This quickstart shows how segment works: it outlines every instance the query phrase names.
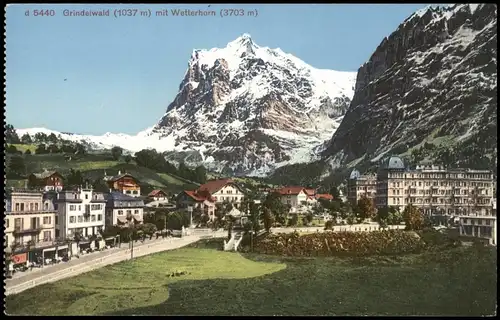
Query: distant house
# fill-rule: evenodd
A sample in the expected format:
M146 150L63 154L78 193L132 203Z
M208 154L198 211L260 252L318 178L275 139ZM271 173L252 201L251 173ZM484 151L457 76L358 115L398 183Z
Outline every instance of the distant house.
M308 195L305 188L297 186L298 187L285 187L275 190L275 193L278 193L280 195L281 201L284 204L289 205L293 208L295 208L303 204L303 203L307 203Z
M217 203L228 202L232 203L234 207L238 208L244 198L245 194L242 188L230 179L220 179L218 180L211 180L204 184L199 187L196 193L201 194L208 192L213 199Z
M119 170L118 175L114 176L107 176L105 172L103 179L108 185L109 188L113 191L119 191L124 194L128 195L132 197L140 197L141 195L140 185L138 180L130 174L126 173L122 174Z
M199 209L203 213L207 214L212 221L215 216L215 199L206 191L184 191L178 194L176 199L178 208L188 210L192 210Z
M56 171L45 171L41 173L33 173L29 175L28 180L28 184L30 188L35 189L41 189L44 191L61 191L64 186L63 180L63 176Z
M126 226L133 223L138 224L143 224L144 206L145 208L144 201L136 197L130 196L119 191L113 191L105 195L106 200L105 219L105 226L111 225Z
M148 194L148 198L149 198L154 201L161 201L165 203L168 203L168 197L166 193L163 190L157 189L152 191Z
M334 197L330 194L316 194L315 197L317 200L321 199L325 200L329 200L330 201L334 199Z

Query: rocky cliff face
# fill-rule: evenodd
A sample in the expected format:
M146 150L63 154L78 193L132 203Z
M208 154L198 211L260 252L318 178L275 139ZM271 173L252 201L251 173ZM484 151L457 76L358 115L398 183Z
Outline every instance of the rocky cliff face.
M367 62L358 71L353 100L342 122L322 154L332 169L376 162L392 153L406 156L411 163L426 159L452 166L487 167L496 167L497 123L497 12L495 4L484 4L476 5L460 4L442 8L426 8L417 12L404 21L390 36L384 39Z
M244 35L229 43L226 48L194 51L188 65L188 69L180 86L178 95L168 107L165 115L153 129L151 134L158 135L166 141L175 141L175 151L184 151L181 158L201 163L213 170L245 174L264 174L283 164L311 161L336 129L349 105L354 91L355 73L315 69L297 58L278 49L270 49L256 45L249 35ZM172 157L179 157L179 153L172 153Z

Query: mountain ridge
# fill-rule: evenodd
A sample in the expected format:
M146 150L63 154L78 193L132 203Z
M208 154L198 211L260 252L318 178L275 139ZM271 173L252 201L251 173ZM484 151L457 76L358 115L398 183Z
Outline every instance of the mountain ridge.
M148 147L167 154L168 160L190 162L194 164L202 163L214 171L241 174L264 175L278 167L290 163L307 162L315 159L340 122L354 92L355 72L345 72L317 69L290 54L285 53L281 50L258 46L247 33L226 44L226 48L196 49L192 52L185 75L179 86L179 91L158 123L136 135L106 133L100 136L66 134L42 128L18 129L19 134L34 134L39 131L53 132L65 139L76 141L84 140L95 148L109 148L115 145L134 152Z
M361 162L376 162L391 154L407 155L411 163L427 159L445 164L470 166L487 161L471 155L480 151L478 155L489 155L496 158L496 98L496 6L487 4L472 5L460 4L439 8L428 8L410 16L388 37L384 39L369 59L358 71L355 94L344 119L322 155L332 168L355 165ZM357 129L360 139L351 138L349 133ZM424 150L421 145L427 142L431 150Z

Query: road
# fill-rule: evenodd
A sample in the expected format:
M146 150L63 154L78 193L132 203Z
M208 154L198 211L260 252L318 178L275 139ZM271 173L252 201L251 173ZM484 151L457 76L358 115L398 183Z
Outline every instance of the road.
M5 291L6 295L18 293L41 284L51 282L70 277L102 267L111 264L130 259L130 251L127 243L121 247L83 256L79 259L72 259L71 261L47 267L42 268L36 271L28 271L19 276L6 280ZM134 250L133 254L134 258L158 252L171 250L186 246L199 240L205 236L211 236L216 234L214 233L199 234L189 235L182 238L170 238L134 243Z

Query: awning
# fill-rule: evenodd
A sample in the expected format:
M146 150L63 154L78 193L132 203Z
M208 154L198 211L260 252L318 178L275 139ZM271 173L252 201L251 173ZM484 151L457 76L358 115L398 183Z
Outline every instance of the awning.
M120 223L124 223L123 224L127 223L127 221L125 217L117 217L117 221Z
M143 217L138 215L134 215L134 219L138 222L142 222L143 221Z
M51 248L44 249L43 252L43 253L48 252L54 251L57 249L55 247L51 247Z
M57 250L61 250L69 248L68 247L68 245L62 245L64 246L59 246L58 245Z

